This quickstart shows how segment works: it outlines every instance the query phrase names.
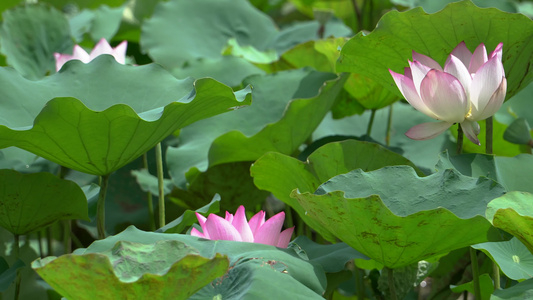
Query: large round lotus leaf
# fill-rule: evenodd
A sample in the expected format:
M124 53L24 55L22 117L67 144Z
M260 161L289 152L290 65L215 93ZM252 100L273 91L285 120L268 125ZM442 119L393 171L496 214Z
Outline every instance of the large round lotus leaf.
M163 240L175 240L199 250L201 256L211 257L216 253L227 255L230 260L230 271L221 279L217 279L199 291L197 295L209 295L208 299L213 299L214 295L221 294L223 299L273 299L269 296L274 295L281 299L289 298L295 294L300 294L311 299L317 299L324 292L326 285L326 278L323 269L319 263L304 260L291 249L283 249L261 244L219 240L215 241L207 240L187 235L144 232L131 226L121 233L93 243L86 249L77 250L75 254L99 253L108 251L117 241L128 241L136 243L153 243ZM303 250L307 249L302 246Z
M88 219L87 210L87 202L84 194L77 184L73 182L61 179L49 173L22 174L12 170L0 169L0 226L5 228L13 234L24 235L43 228L59 220L74 219Z
M72 50L72 41L70 35L70 30L68 21L64 14L48 5L38 4L31 5L18 6L3 13L3 22L0 28L0 33L1 51L7 58L7 63L12 66L25 77L33 79L41 78L47 74L55 72L55 67L54 52L65 53Z
M448 170L420 178L416 174L413 169L407 166L393 166L366 173L359 169L335 177L320 186L315 194L293 191L291 196L296 198L309 217L314 219L337 237L360 252L390 268L402 267L422 260L476 243L497 240L498 233L482 215L489 201L503 194L505 189L493 181L485 178L478 179L464 176L453 170Z
M60 72L38 81L28 81L9 68L0 68L0 96L3 100L0 104L0 126L0 148L15 146L29 151L67 167L80 171L97 175L109 174L140 156L173 132L194 122L250 103L251 97L248 88L240 92L238 101L231 88L211 79L200 79L192 84L191 80L178 80L157 65L137 66L127 66L116 63L112 56L102 55L87 65L77 61L68 62Z
M297 45L281 55L280 59L276 62L269 65L263 65L262 68L272 72L285 69L300 68L308 66L320 71L327 72L335 72L335 64L340 54L339 47L342 47L348 39L341 36L341 38L331 38L307 42ZM334 105L339 108L333 111L337 113L335 117L340 118L354 114L354 109L363 106L361 109L379 109L389 105L398 99L397 95L391 92L367 77L357 74L351 74L344 86L345 90L353 97L343 97ZM357 99L356 102L353 98ZM348 102L351 101L356 103Z
M167 240L157 242L153 244L145 244L120 241L116 243L114 247L103 253L94 253L81 255L69 254L57 258L51 257L34 261L31 267L60 294L69 299L186 299L213 280L226 272L229 266L229 262L227 257L217 253L211 259L197 255L197 251L178 241Z
M435 167L439 170L443 170L449 168L454 168L464 175L473 177L484 176L492 179L498 182L508 191L520 191L533 193L533 186L531 183L531 170L533 170L533 156L528 154L521 154L514 157L508 157L480 154L465 154L454 156L445 153L441 155L439 162Z
M245 0L174 0L166 2L159 2L151 18L145 21L142 27L141 45L155 61L169 68L181 67L184 62L198 58L213 58L220 57L227 42L230 38L235 38L241 46L251 45L260 50L265 50L277 32L275 25L269 17L258 10Z
M531 229L533 226L533 194L522 192L513 191L491 201L488 205L486 212L486 216L488 220L491 220L494 226L502 229L512 234L516 237L533 253L533 233Z
M533 60L531 53L533 49L533 21L521 14L514 14L506 13L494 8L484 9L477 7L469 1L460 1L449 5L442 10L434 14L428 14L420 7L405 12L391 11L384 15L373 32L367 35L360 33L354 37L343 47L340 58L337 64L337 71L357 73L375 80L399 95L399 92L390 74L389 69L403 73L403 68L408 66L407 60L412 58L412 51L428 55L443 65L449 53L462 41L464 41L472 52L480 43L484 43L489 51L493 50L499 42L503 42L503 61L508 84L507 97L509 98L530 83L533 78L532 66Z
M496 290L491 297L490 300L528 300L533 298L533 279L529 279L519 283L509 288L501 290Z
M231 131L221 136L214 140L209 151L209 165L211 166L228 162L243 161L254 161L264 154L270 151L278 152L289 155L293 153L308 139L330 109L341 91L348 76L341 76L340 78L327 82L321 87L320 94L316 95L309 95L309 99L298 99L298 101L292 101L283 113L282 117L279 121L267 125L253 136L248 137L240 131ZM313 78L305 78L302 82L304 84ZM301 84L298 89L304 88Z
M300 256L314 262L318 263L323 266L325 272L332 273L339 272L345 269L347 262L354 259L365 260L369 260L366 256L361 254L351 247L344 243L338 243L325 245L316 243L305 236L299 236L288 246L297 252Z
M511 279L516 280L525 280L533 277L533 255L516 237L508 241L481 243L482 244L472 245L473 248L481 250L491 257L498 265L504 274Z
M321 147L311 154L305 162L280 153L271 152L266 154L256 161L251 168L251 174L257 187L268 191L294 209L305 222L328 240L333 241L337 240L335 234L316 220L308 216L303 208L296 199L290 197L291 191L297 189L301 192L314 192L320 184L335 176L357 168L367 171L374 170L391 165L408 165L415 167L411 162L400 155L388 150L377 144L352 140L330 143ZM418 174L423 175L421 171L417 170Z
M307 138L305 131L313 131L329 109L328 104L335 95L322 95L331 88L323 89L320 95L320 89L327 81L335 79L336 75L331 73L317 72L310 69L300 69L280 72L273 74L252 76L244 82L253 86L253 104L245 109L234 111L207 119L202 120L180 131L180 142L178 147L169 147L167 153L167 163L174 182L177 186L185 186L185 173L194 167L204 172L209 165L217 164L213 161L208 162L209 149L214 140L228 132L240 130L233 135L243 134L252 138L258 135L262 137L257 144L250 143L245 148L241 148L236 145L230 145L230 149L235 149L236 153L230 153L226 161L254 161L267 151L274 147L267 147L263 152L261 148L280 140L289 148L287 154L293 153ZM249 155L245 156L243 152L255 152L253 156ZM230 139L226 139L229 144L237 143ZM329 88L337 82L328 82ZM297 135L292 137L297 127Z

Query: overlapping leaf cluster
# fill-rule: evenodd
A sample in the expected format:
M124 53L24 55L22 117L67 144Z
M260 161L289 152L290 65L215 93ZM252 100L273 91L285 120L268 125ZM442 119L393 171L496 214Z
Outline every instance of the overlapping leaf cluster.
M23 278L21 297L84 299L159 298L199 299L210 298L263 299L298 297L308 299L333 298L339 295L392 295L385 270L394 270L398 294L407 293L428 275L441 281L431 295L446 294L471 289L468 278L454 282L448 274L461 267L463 249L473 245L495 261L509 280L525 281L509 289L495 290L485 283L484 294L492 299L517 299L531 291L533 239L531 129L533 118L529 104L533 87L533 23L523 2L505 1L495 9L474 1L462 1L445 6L449 1L310 1L212 0L127 1L45 0L31 5L12 0L1 3L0 54L0 221L2 242L26 235L28 243L9 251L0 243L0 292L7 298L13 296L17 271ZM480 146L465 144L467 154L455 155L454 131L429 141L410 141L403 132L427 118L402 102L388 70L402 71L413 50L441 62L461 40L471 49L483 42L490 48L503 41L503 62L508 81L507 102L494 119L494 155L486 155ZM195 211L206 214L234 210L239 206L291 211L297 237L286 250L259 244L204 240L185 234L195 222ZM123 66L105 54L88 63L70 61L56 74L53 52L69 53L75 43L90 49L102 37L116 44L128 40L128 63ZM156 232L149 231L147 193L158 196L152 147L163 143L168 220L174 220ZM94 242L97 176L110 177L106 206L108 233L119 234ZM48 227L49 240L61 240L68 223L61 220L72 220L79 248L69 255L52 242L48 246L48 257L36 260L37 242ZM354 291L351 276L364 274L366 279ZM35 271L49 284L48 292L37 280Z

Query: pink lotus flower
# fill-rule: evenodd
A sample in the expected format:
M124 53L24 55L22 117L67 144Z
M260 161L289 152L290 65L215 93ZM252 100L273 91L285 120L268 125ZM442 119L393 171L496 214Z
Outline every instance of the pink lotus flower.
M483 120L495 114L502 104L505 98L507 86L502 60L502 43L498 44L493 52L488 57L484 43L480 44L475 50L473 54L468 50L464 42L461 42L450 54L443 68L435 61L427 56L417 53L413 51L413 62L409 61L410 67L405 68L405 75L399 74L389 70L395 82L405 99L417 110L441 122L433 122L420 124L413 127L405 133L411 139L420 140L431 139L445 131L455 123L460 123L461 129L469 140L480 146L477 136L479 134L480 128L477 121Z
M287 248L293 232L294 227L285 230L280 233L284 222L285 214L281 212L272 217L265 222L265 212L261 211L254 215L248 223L246 218L244 206L241 205L237 210L235 216L226 211L225 219L211 213L207 218L197 213L196 214L203 233L193 228L190 235L212 240L224 240L239 241L271 245L283 248Z
M83 48L78 45L74 46L72 55L67 54L53 53L56 60L56 71L59 71L66 62L70 60L80 60L85 63L88 63L96 57L103 54L108 54L113 56L117 62L121 64L125 64L125 60L127 45L127 41L124 41L114 48L112 48L106 40L102 38L95 46L89 55Z

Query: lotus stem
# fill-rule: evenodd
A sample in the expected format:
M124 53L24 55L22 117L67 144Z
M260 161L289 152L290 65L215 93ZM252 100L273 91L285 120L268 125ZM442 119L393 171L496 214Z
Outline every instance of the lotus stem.
M72 251L72 245L71 226L71 221L69 220L65 220L61 223L63 223L64 235L64 253L67 254L71 253Z
M494 260L493 262L493 274L494 286L495 290L497 290L501 289L500 280L501 280L500 275L500 269L498 265Z
M101 239L105 239L105 201L106 193L110 174L107 175L101 176L100 181L100 190L97 205L97 224L98 238Z
M459 124L457 124L457 134L458 132L457 141L457 151L456 149L457 154L461 154L462 153L462 149L463 145L464 134Z
M357 2L357 0L351 0L354 12L355 15L357 19L357 24L355 25L359 28L356 28L355 32L361 31L363 28L362 15L361 10L358 5Z
M492 116L488 118L487 118L485 122L486 124L486 148L485 150L486 154L493 154L493 118Z
M53 255L52 238L51 226L48 226L45 232L47 243L47 254L48 256L52 256Z
M287 205L285 205L285 223L287 228L293 227L294 225L294 223L292 211L291 207Z
M15 288L14 299L17 300L19 299L21 282L21 270L17 269ZM20 257L19 238L20 237L18 234L14 234L14 242L13 249L16 257L18 258Z
M386 146L389 146L390 144L391 128L392 124L393 106L391 105L389 105L389 112L387 122L386 136L385 139Z
M374 121L376 110L377 109L372 109L370 119L368 124L367 129L366 135L369 136L371 135L371 133Z
M71 221L69 220L65 220L62 222L63 226L63 235L64 253L68 255L71 251ZM69 170L69 169L63 166L60 166L58 172L58 176L60 179L64 179L67 174Z
M471 263L473 278L475 299L482 299L481 297L481 293L479 277L479 269L476 251L474 248L470 247L470 251Z
M353 262L354 266L354 270L356 289L357 299L360 300L358 299L364 300L365 298L365 292L364 281L363 270L357 267L357 266L354 259Z
M397 300L397 296L394 281L394 270L390 268L386 267L388 274L388 281L390 297L391 300Z
M490 117L485 120L486 124L486 146L485 150L486 154L493 154L493 116ZM493 263L493 272L494 288L497 290L501 288L500 283L500 269L496 262L494 260Z
M155 218L154 214L153 205L153 198L152 194L149 190L147 193L147 200L149 219L149 225L151 230L154 231L156 230ZM149 168L147 155L146 151L143 155L143 168L149 171Z
M155 148L156 156L157 176L158 180L159 202L158 200L159 210L159 221L160 227L165 226L165 207L164 188L164 184L163 180L164 178L163 171L162 150L161 143L158 143Z
M44 254L43 251L44 251L43 247L42 236L43 230L39 230L38 232L37 230L37 234L38 244L39 254L40 258L44 258Z

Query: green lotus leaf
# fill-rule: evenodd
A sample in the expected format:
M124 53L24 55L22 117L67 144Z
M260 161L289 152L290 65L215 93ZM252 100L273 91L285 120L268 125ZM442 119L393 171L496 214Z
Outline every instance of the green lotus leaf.
M513 286L502 290L498 290L494 291L493 296L492 294L490 300L527 300L533 298L533 279L528 279Z
M533 78L532 66L533 58L530 54L533 50L533 21L521 14L510 14L494 8L481 8L477 7L469 1L451 3L442 10L434 14L428 14L420 7L405 12L391 11L384 15L373 32L367 35L360 33L354 37L343 47L340 58L337 64L337 71L344 72L350 72L366 76L383 85L391 91L400 95L398 90L390 74L388 69L403 73L403 68L408 66L406 61L412 58L412 51L427 55L442 64L451 51L463 40L472 52L480 43L484 43L491 52L499 42L503 42L503 62L508 83L507 98L511 97L530 83ZM515 31L511 28L521 28Z
M254 102L251 106L241 110L234 111L197 122L180 131L180 142L178 147L168 147L167 152L167 163L169 171L176 186L184 187L185 183L185 173L194 167L202 172L223 160L230 162L235 161L254 161L267 151L273 148L271 144L278 140L280 144L291 141L287 147L288 154L294 152L307 138L306 131L312 132L329 109L328 104L333 101L333 91L325 95L324 91L329 91L336 82L332 81L328 83L329 88L320 90L326 81L335 79L336 75L329 73L317 72L310 69L298 69L271 74L251 76L244 83L253 86ZM216 139L223 137L223 142L231 144L228 151L238 151L226 157L222 154L215 162L213 157L208 158L211 146ZM247 139L243 137L233 141L231 136L242 134L251 138ZM240 155L245 151L254 151L254 155ZM236 142L247 143L247 148L241 148ZM251 139L260 141L259 145L251 143ZM308 120L303 124L302 119ZM228 132L232 135L227 136Z
M69 254L57 258L51 257L36 260L32 264L32 268L58 292L63 296L69 299L124 299L128 298L143 299L188 299L191 295L216 278L223 275L229 267L229 262L227 257L217 253L211 259L197 255L197 251L178 241L164 240L151 244L145 244L122 241L117 242L114 247L103 253L93 253L81 255Z
M221 211L229 211L233 212L237 210L239 206L243 205L247 207L255 207L262 204L269 195L269 193L258 189L254 184L252 179L249 174L251 162L235 162L231 163L220 164L209 168L204 172L200 172L197 168L193 168L186 173L188 182L186 190L178 187L174 188L170 196L179 200L179 204L184 207L197 207L205 204L217 194L221 197L220 207Z
M145 21L142 27L141 45L155 61L170 69L182 66L184 62L198 58L215 58L220 57L225 46L230 38L235 38L241 46L252 46L260 51L265 50L277 33L276 25L267 15L259 11L246 0L203 0L193 1L173 0L166 2L161 2L157 5L151 18Z
M66 17L59 11L48 5L42 4L35 4L31 5L19 6L3 12L3 22L0 28L0 38L1 52L6 56L8 64L12 66L25 77L32 79L42 78L47 74L55 72L55 65L54 52L65 53L72 50L73 44L70 35L69 23Z
M531 229L533 226L533 208L531 204L533 200L533 194L525 192L512 191L500 197L495 199L488 204L486 214L487 219L491 221L494 226L502 229L512 234L516 237L533 253L533 233Z
M314 192L320 184L335 176L357 168L367 171L375 170L390 165L409 165L415 167L411 162L400 155L388 150L377 144L352 140L330 143L319 148L308 157L306 163L281 153L267 153L256 161L251 168L251 174L257 187L268 191L294 209L305 222L329 241L335 241L337 236L320 222L307 215L305 210L296 199L290 197L291 191L297 188L300 193L309 192ZM417 169L418 174L423 175L423 173Z
M516 280L523 280L533 278L533 255L527 248L527 247L516 238L512 238L510 241L482 243L476 245L472 245L473 248L481 250L485 253L490 256L492 260L496 262L504 274L511 279Z
M81 189L73 182L61 179L49 173L22 174L12 170L2 169L0 173L0 226L5 228L13 234L24 235L43 228L59 220L78 219L88 219L87 210L87 201Z
M274 151L289 155L293 153L308 139L330 109L341 91L347 76L341 76L340 78L326 82L320 91L319 95L314 95L309 92L311 98L307 99L298 99L298 101L293 100L283 113L282 117L279 121L269 124L253 136L248 137L240 131L231 131L221 136L214 140L209 151L209 165L212 166L223 163L239 161L254 161L269 151ZM306 78L304 82L311 79Z
M189 61L185 67L171 69L171 73L178 78L188 78L186 77L198 78L211 77L222 83L232 87L239 86L244 79L250 76L260 74L264 74L264 71L242 58L231 56L224 56L219 58L206 58Z
M504 189L492 180L482 177L477 179L461 175L456 170L448 170L420 178L410 166L392 166L369 172L365 172L359 169L334 177L319 187L315 193L293 191L291 196L297 199L307 215L323 226L341 240L362 253L390 268L402 267L419 261L476 243L498 240L499 236L494 227L482 216L489 201L503 194Z
M492 179L498 182L508 191L520 191L533 193L533 187L531 184L530 173L533 168L533 156L526 154L521 154L514 157L508 157L478 154L464 154L456 156L450 156L447 152L441 155L439 162L436 166L436 170L443 170L449 168L454 168L464 175L474 177L484 176Z
M126 0L78 0L74 2L78 8L90 8L95 9L100 7L103 5L107 5L112 7L116 7L120 6L126 2ZM39 2L45 2L49 3L59 9L65 9L65 6L72 5L73 3L71 0L42 0Z
M479 277L481 297L482 300L489 300L491 295L494 291L494 285L492 279L489 274L484 273ZM475 292L474 282L470 280L470 282L462 284L458 286L452 285L450 287L452 291L456 293L460 293L466 291L470 292L470 293L474 294Z
M6 261L3 257L0 257L0 292L3 292L8 289L10 285L14 282L15 279L17 274L17 270L25 266L24 262L23 261L19 259L10 267Z
M299 236L288 246L296 251L299 255L309 260L320 264L325 269L323 270L330 273L339 272L345 269L347 262L353 259L368 260L366 256L361 254L351 247L344 243L340 243L325 245L319 244L314 242L305 236Z
M196 215L196 213L200 213L206 216L210 214L217 214L220 210L220 195L216 194L213 198L211 202L204 206L194 211L190 210L186 210L181 216L162 227L157 230L157 232L174 233L182 233L185 229L198 222Z
M90 174L103 175L111 173L143 154L173 132L194 122L251 103L250 88L237 92L238 96L228 87L212 79L202 79L195 81L193 87L191 80L178 80L157 65L137 66L126 66L118 64L110 55L102 55L88 64L75 61L68 62L60 72L38 81L28 81L9 68L0 68L0 94L3 100L0 107L0 148L15 146L31 152L67 167Z
M141 231L131 226L120 234L95 242L85 249L76 250L76 254L83 254L108 252L118 241L129 241L135 243L154 243L158 241L169 240L178 241L198 250L201 256L212 257L216 252L225 255L230 259L230 270L221 278L217 279L192 296L201 299L212 298L219 294L225 299L269 299L273 295L284 299L297 293L309 299L319 299L324 291L326 284L325 272L320 265L312 261L304 260L291 249L283 249L261 244L219 240L215 241L207 240L188 235L146 232Z

